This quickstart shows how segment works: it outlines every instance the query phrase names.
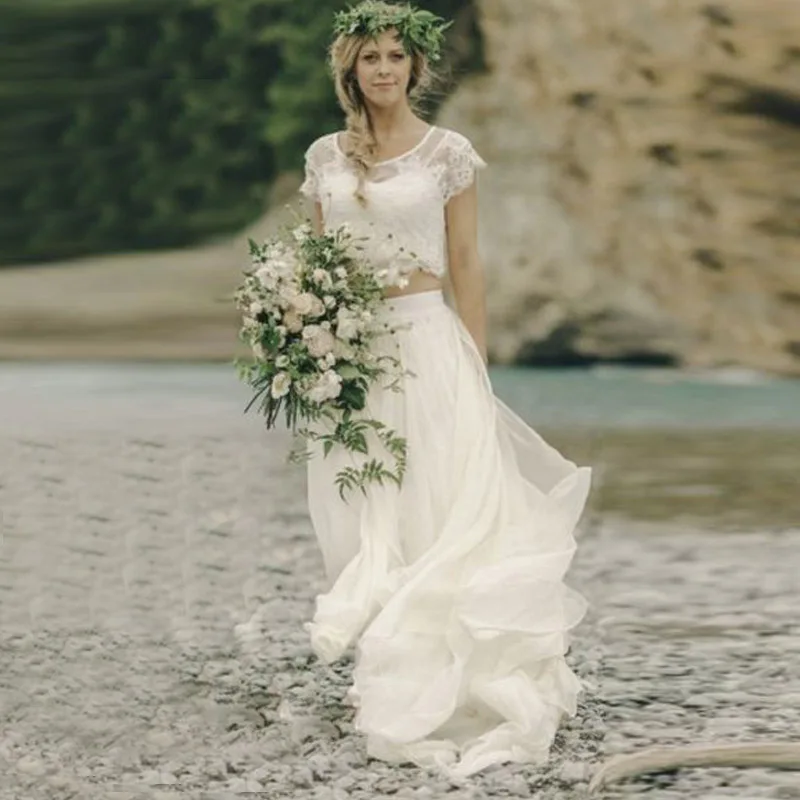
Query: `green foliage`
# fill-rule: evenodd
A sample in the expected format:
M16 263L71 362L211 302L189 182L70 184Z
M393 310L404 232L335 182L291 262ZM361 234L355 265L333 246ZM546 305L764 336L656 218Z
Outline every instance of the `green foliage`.
M364 35L374 38L388 28L395 28L407 51L417 50L424 53L432 63L440 60L445 30L452 24L426 10L416 8L409 4L390 3L390 8L381 0L362 0L358 5L345 11L338 12L334 18L333 30L335 34L355 35Z
M249 366L234 360L240 378L245 378L255 393L244 412L257 403L268 428L273 428L283 413L288 428L307 443L319 443L325 458L337 447L363 465L343 467L334 479L342 497L355 486L363 490L366 482L391 480L400 486L406 466L406 440L380 421L369 418L367 400L371 385L379 383L402 391L402 379L408 373L394 355L374 352L376 341L392 329L377 316L384 302L383 285L368 262L357 259L353 244L356 240L346 226L316 234L309 220L299 217L297 226L283 225L278 233L260 245L250 239L251 268L244 271L244 280L234 293L234 302L242 314L241 339L251 345L255 361ZM394 471L372 456L375 445L388 453L394 463ZM292 448L291 461L307 461L311 451L303 445Z
M12 3L0 0L0 264L48 260L102 252L182 246L240 229L262 213L269 188L278 172L301 169L303 151L314 138L341 125L326 61L334 13L344 7L342 0L28 0ZM439 0L426 4L448 17L462 6L456 0Z

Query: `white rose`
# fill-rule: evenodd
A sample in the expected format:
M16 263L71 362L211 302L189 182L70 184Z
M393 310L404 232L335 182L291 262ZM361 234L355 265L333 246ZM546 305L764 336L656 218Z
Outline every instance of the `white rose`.
M272 380L270 392L273 398L279 398L286 395L289 391L291 383L291 377L285 372L278 372Z
M337 339L335 342L334 348L331 354L338 360L351 361L355 360L355 351L353 347L344 341Z
M278 295L277 299L278 303L282 308L286 308L292 305L294 299L298 296L299 292L296 286L290 282L282 282L278 290Z
M312 295L312 307L309 316L315 318L321 316L325 313L325 307L324 303L320 298L315 295Z
M314 294L307 292L301 292L291 299L291 308L297 313L302 316L316 317L322 315L325 309L323 302Z
M284 314L283 319L284 325L287 331L294 333L300 332L303 328L303 322L299 315L290 309Z
M255 274L262 286L271 290L276 284L277 279L273 270L268 266L263 266L257 270Z
M328 331L317 325L309 325L304 328L302 336L310 354L316 358L320 358L331 352L334 346L335 342L334 336Z
M324 290L329 290L333 285L333 281L329 272L324 269L318 268L313 271L312 276L313 281Z
M307 396L312 402L321 403L340 396L342 379L334 370L327 370L321 374L309 391Z
M281 278L288 278L293 274L296 268L296 262L291 258L284 256L270 262L270 266L276 275Z
M290 299L291 309L301 316L308 315L311 311L313 303L311 294L307 292L303 292L296 295Z
M358 335L360 327L358 320L348 310L341 310L337 317L336 337L345 341L350 341Z

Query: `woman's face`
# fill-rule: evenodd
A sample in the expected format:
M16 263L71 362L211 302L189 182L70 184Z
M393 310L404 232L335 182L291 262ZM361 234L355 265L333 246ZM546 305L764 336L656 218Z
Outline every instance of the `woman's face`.
M396 38L397 32L393 29L388 29L380 34L377 39L366 42L362 47L356 60L355 69L357 81L363 95L372 104L386 107L405 100L411 73L411 58L405 51L401 41Z

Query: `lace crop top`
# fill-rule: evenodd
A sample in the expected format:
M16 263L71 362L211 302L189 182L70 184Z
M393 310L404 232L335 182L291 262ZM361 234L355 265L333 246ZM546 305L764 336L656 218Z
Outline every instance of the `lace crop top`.
M305 153L305 179L300 190L308 199L320 202L325 230L334 230L346 223L355 236L361 238L362 254L372 262L385 286L404 286L409 273L418 268L441 278L448 267L444 208L449 199L473 183L476 169L486 165L465 136L450 129L432 126L416 146L400 156L379 162L372 168L365 183L366 207L360 205L354 195L357 184L357 174L340 147L337 133L323 135L312 143Z

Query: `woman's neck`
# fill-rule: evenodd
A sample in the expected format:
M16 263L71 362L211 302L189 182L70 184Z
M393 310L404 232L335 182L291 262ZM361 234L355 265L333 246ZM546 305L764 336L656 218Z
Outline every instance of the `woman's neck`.
M387 141L395 137L399 132L406 131L415 124L416 118L410 107L406 105L391 108L370 109L370 116L373 132L378 141Z

